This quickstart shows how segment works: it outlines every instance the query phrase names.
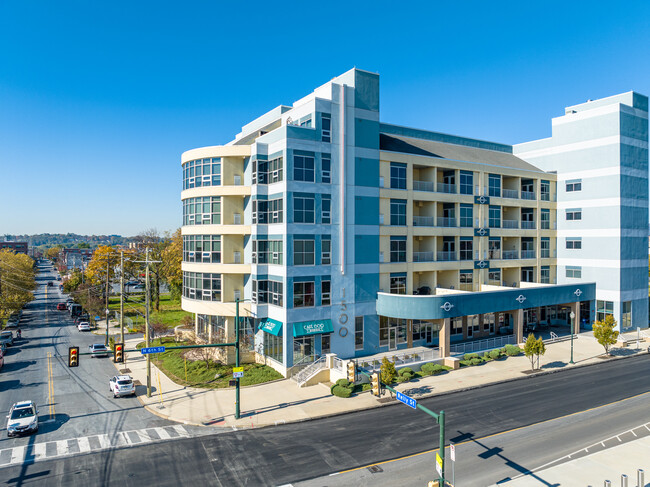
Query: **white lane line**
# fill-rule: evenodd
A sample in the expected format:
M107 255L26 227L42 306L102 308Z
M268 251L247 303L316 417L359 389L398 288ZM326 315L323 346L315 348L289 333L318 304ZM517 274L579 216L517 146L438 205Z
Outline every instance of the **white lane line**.
M57 447L57 451L56 455L59 456L63 455L67 455L69 452L68 440L60 440L56 442Z
M171 436L164 428L160 427L157 427L153 430L159 435L160 439L167 439L171 438Z
M24 461L25 453L25 446L21 446L17 447L12 448L12 454L11 459L9 463L12 464L17 463L21 463Z
M43 458L46 456L46 443L38 443L33 445L32 450L33 458L36 460Z
M637 437L639 436L634 432L636 431L633 430L631 431L634 436Z
M89 442L88 437L82 437L77 440L79 448L80 453L83 453L91 451L90 445Z
M99 434L101 435L97 435L101 448L106 449L111 447L111 443L109 438L107 434Z
M178 432L181 437L189 437L190 435L188 431L181 425L174 425L173 428Z

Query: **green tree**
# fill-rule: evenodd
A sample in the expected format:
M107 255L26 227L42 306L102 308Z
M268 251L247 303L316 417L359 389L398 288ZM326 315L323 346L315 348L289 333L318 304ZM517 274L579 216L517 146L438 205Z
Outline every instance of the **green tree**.
M16 311L20 310L24 305L33 300L33 296L32 292L36 286L35 282L34 261L26 255L22 254L16 254L12 251L8 249L0 250L0 319L6 318Z
M541 336L541 334L537 340L537 360L538 368L540 368L539 365L540 356L544 355L546 351L546 346Z
M615 344L620 333L614 329L617 324L612 315L606 315L605 319L601 321L599 320L594 321L592 328L594 336L598 342L603 346L607 355L610 355L610 347Z
M538 348L538 342L534 335L535 334L530 333L527 338L524 347L524 352L526 357L528 357L531 363L531 370L535 371L535 359L537 354Z
M180 297L182 290L182 271L181 267L183 248L183 242L180 227L170 236L169 243L161 252L161 259L163 263L162 269L163 271L162 275L168 284L173 298Z
M383 357L380 369L380 376L381 382L388 385L392 384L397 374L394 363L389 361L387 357Z

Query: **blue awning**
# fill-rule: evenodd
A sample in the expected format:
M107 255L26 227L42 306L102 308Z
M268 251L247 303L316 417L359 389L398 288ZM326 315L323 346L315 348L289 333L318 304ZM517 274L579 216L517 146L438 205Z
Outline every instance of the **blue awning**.
M269 318L265 318L260 322L259 329L267 333L277 336L282 336L283 323L279 321Z
M306 336L311 335L317 334L332 333L334 330L330 319L325 319L321 320L318 320L294 323L293 326L293 331L294 337Z

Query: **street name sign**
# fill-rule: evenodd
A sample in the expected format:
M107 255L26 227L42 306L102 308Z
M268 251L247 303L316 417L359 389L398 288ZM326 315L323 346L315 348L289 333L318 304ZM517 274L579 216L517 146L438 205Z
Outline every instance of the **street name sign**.
M159 346L161 347L155 347L141 348L140 350L141 354L150 354L161 353L165 351L165 347L163 346Z
M397 400L401 402L414 409L418 408L417 407L417 402L415 399L408 396L399 392L396 392L396 396Z
M240 378L244 377L244 372L243 367L233 367L233 377L236 378Z

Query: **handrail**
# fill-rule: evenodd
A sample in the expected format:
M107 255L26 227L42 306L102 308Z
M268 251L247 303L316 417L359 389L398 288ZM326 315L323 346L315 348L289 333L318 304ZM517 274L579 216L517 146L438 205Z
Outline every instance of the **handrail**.
M305 382L317 372L324 368L326 363L326 356L322 355L315 361L303 369L291 378L300 386Z

